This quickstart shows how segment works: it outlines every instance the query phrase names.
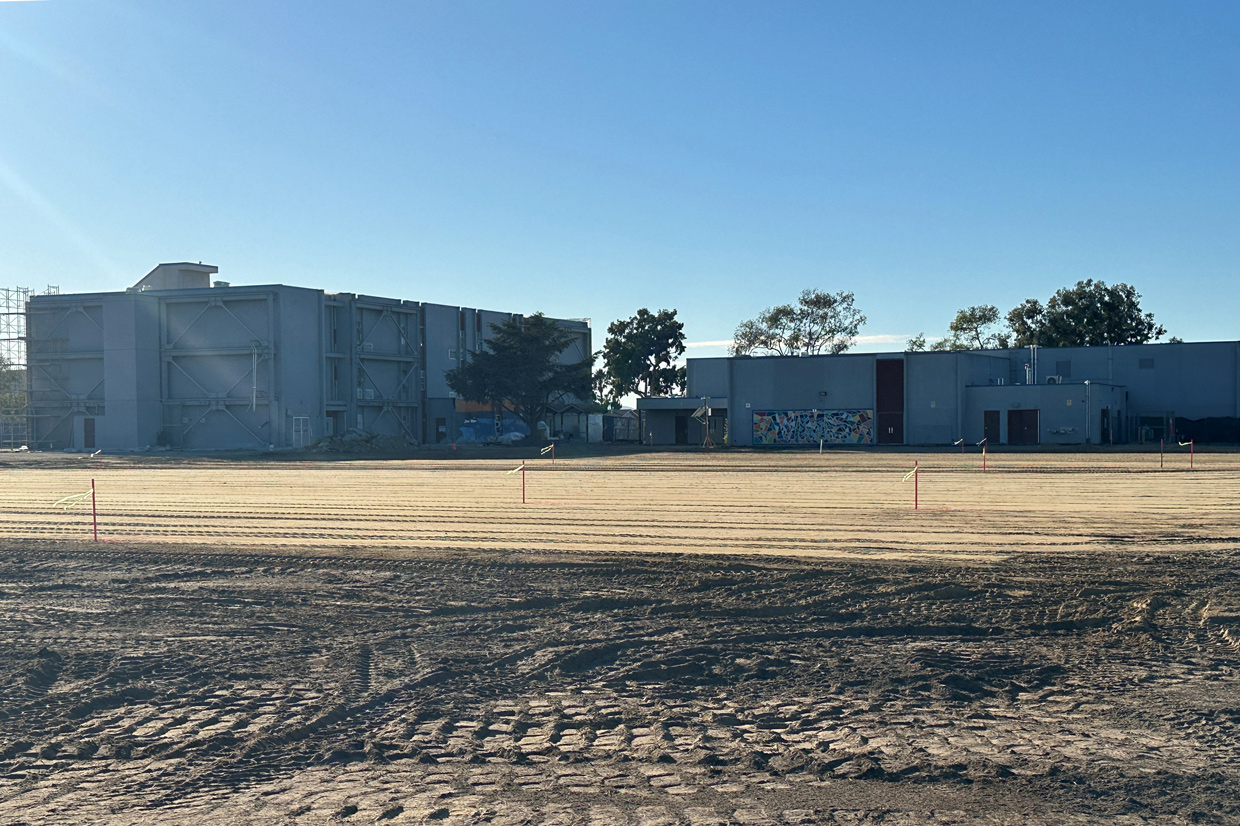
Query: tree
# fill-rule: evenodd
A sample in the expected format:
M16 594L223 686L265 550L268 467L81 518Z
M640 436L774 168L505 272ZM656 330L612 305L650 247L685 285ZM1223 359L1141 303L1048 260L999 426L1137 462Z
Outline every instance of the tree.
M617 408L622 397L632 395L643 397L660 396L685 391L685 368L675 366L675 360L685 352L683 323L676 319L676 310L661 310L654 314L642 307L633 318L617 320L608 326L608 339L600 353L604 367L595 373L595 390L600 400Z
M919 332L917 335L909 339L906 343L906 352L923 352L927 350L927 341L924 332Z
M1101 281L1087 280L1080 281L1072 288L1062 288L1054 294L1044 307L1035 299L1028 299L1008 313L1007 320L1015 339L1015 346L1087 346L1111 344L1140 344L1155 340L1166 334L1165 328L1155 323L1153 313L1142 313L1139 302L1140 294L1130 285L1121 282L1110 287Z
M995 329L1000 320L1000 311L993 305L976 305L960 309L949 326L949 336L936 342L930 350L1004 349L1009 346L1009 336L1005 333Z
M1017 347L1024 347L1034 344L1038 344L1041 331L1044 325L1045 311L1040 301L1033 299L1027 299L1019 305L1008 312L1006 319L1013 338L1013 344Z
M781 305L764 310L756 319L743 321L736 329L731 350L732 355L744 355L756 352L779 355L813 355L825 352L836 354L848 351L867 318L855 308L853 292L827 293L813 288L801 292L797 305Z
M20 415L25 416L23 409L25 400L25 371L14 366L5 359L0 356L0 413L12 417Z
M533 316L513 318L491 327L492 337L485 342L486 349L474 354L471 359L444 374L449 387L464 399L510 410L527 425L533 439L551 404L568 398L589 399L591 394L591 359L569 364L561 363L559 356L576 337L539 312Z

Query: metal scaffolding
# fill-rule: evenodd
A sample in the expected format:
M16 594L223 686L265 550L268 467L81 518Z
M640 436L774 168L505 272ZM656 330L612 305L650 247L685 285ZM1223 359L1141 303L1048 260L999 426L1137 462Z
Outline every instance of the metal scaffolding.
M59 287L49 286L39 293L28 287L0 288L0 449L15 449L26 445L29 431L26 329L26 304L33 295L59 295Z

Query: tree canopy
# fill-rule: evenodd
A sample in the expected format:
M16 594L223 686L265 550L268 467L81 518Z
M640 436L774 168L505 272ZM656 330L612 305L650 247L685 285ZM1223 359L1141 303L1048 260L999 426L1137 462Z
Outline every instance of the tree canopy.
M813 355L825 352L836 354L845 352L852 346L860 329L866 322L866 316L855 308L853 292L840 290L836 294L808 288L802 292L796 305L788 304L767 308L755 319L743 321L735 330L731 351L732 355L762 354L787 355Z
M595 373L595 392L603 403L617 408L623 396L634 395L641 397L661 396L685 391L685 368L674 363L685 351L683 323L676 319L676 310L659 310L656 314L642 307L632 318L618 320L609 325L607 339L601 352L602 368Z
M25 415L23 409L25 401L25 371L11 364L4 358L0 356L0 415L11 416Z
M486 349L476 353L466 362L445 374L449 388L467 400L510 410L528 426L532 439L537 432L538 422L544 419L551 404L572 398L583 400L591 398L591 359L569 364L560 363L560 355L574 340L574 335L540 313L531 316L513 318L491 327L492 335L485 343Z
M1103 282L1086 279L1072 287L1059 289L1044 306L1038 299L1027 299L1008 312L1001 322L999 311L994 305L976 305L960 309L949 326L949 335L928 346L924 332L908 340L906 351L1022 348L1031 344L1052 347L1147 343L1166 334L1165 328L1155 323L1153 313L1142 313L1139 303L1140 296L1132 286L1122 283L1109 286Z
M912 351L941 351L979 349L1003 349L1009 346L1010 337L1000 325L1000 311L993 305L976 305L960 309L949 326L949 335L936 341L928 347L923 332L909 340L906 349Z
M1117 344L1142 344L1162 337L1167 332L1164 327L1155 323L1153 313L1142 312L1139 302L1140 295L1131 285L1120 283L1109 286L1102 281L1087 279L1078 282L1074 287L1057 290L1044 307L1037 299L1027 299L1008 313L1007 320L1014 337L1015 346L1039 345L1053 347Z

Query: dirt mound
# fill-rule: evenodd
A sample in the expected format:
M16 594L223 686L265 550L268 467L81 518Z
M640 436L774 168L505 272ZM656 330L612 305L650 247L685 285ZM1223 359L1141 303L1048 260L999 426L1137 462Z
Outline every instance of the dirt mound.
M306 448L312 452L344 454L383 454L405 452L418 446L418 442L404 435L384 435L355 429L351 429L342 434L321 438Z

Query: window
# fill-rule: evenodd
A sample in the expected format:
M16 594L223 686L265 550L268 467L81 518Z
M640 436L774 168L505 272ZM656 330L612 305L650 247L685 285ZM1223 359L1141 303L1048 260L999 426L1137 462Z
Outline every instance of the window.
M1070 360L1055 361L1056 368L1055 374L1064 378L1071 378L1071 364Z
M1139 361L1139 369L1153 369L1155 365L1155 360L1152 358L1140 358Z

